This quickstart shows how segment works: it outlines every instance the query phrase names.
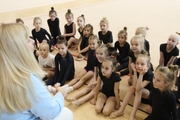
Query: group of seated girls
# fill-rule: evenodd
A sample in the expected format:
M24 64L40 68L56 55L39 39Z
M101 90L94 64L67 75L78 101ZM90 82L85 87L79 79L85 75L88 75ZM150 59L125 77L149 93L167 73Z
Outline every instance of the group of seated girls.
M103 18L100 22L100 31L98 32L98 36L93 34L93 27L90 23L85 25L85 19L83 14L77 18L78 30L80 34L80 38L75 38L74 36L76 32L75 24L73 21L73 14L69 8L65 16L67 23L64 27L64 34L60 35L54 35L52 39L57 39L56 44L58 52L55 56L48 52L52 50L51 44L48 45L49 41L41 39L39 47L39 55L38 60L43 70L47 72L46 76L43 79L46 83L48 90L53 93L56 93L56 87L60 86L70 92L79 88L85 83L90 80L86 87L72 97L67 97L66 100L77 106L78 106L90 100L91 104L95 105L95 109L96 113L102 113L106 116L110 116L110 118L115 118L124 114L125 108L134 95L134 100L133 107L129 120L135 120L137 110L141 102L147 103L151 106L147 110L150 114L145 120L149 120L157 119L162 120L169 120L171 119L176 120L180 119L180 108L176 111L176 105L177 101L180 101L179 78L176 82L178 66L180 65L180 59L176 57L179 55L179 50L176 45L179 43L180 38L178 34L171 34L166 43L162 43L159 48L160 54L159 64L155 70L153 69L153 65L150 61L150 44L146 39L147 27L139 27L135 30L135 34L131 39L129 44L127 41L127 26L118 32L118 40L113 44L112 32L108 30L109 24L107 19ZM74 45L77 51L76 60L82 60L86 57L87 62L84 68L75 76L74 58L68 50L68 48L74 48ZM124 98L122 103L120 103L120 93L121 88L120 86L121 76L128 74L130 75L128 82L130 86ZM42 30L41 25L41 19L37 16L34 20L35 29L31 31L34 38L39 41L37 36L39 35L34 32ZM48 12L52 22L53 14L57 19L54 9ZM68 83L67 80L71 80Z
M95 105L95 111L98 113L102 113L107 116L113 119L124 114L125 108L134 95L134 99L133 108L130 116L130 120L135 120L136 112L141 102L141 101L150 104L150 106L147 110L150 114L145 120L158 119L169 120L170 118L173 119L178 120L178 115L180 111L176 110L176 104L180 97L179 91L178 87L174 87L174 85L179 86L179 81L176 82L178 66L176 65L180 65L180 61L177 57L179 54L179 50L176 46L179 41L179 36L176 34L171 34L168 39L167 43L160 45L160 56L159 65L153 73L152 63L150 61L150 54L145 46L149 44L142 34L138 33L138 31L144 30L147 28L141 27L136 30L136 35L130 39L130 44L126 41L127 37L126 27L118 33L118 41L116 41L114 47L105 45L107 44L101 44L101 43L97 35L90 35L88 39L87 54L87 62L85 67L74 77L75 73L74 60L73 56L68 52L68 42L61 36L58 37L57 46L58 52L55 57L52 57L49 52L43 52L48 50L48 45L45 41L39 45L39 51L40 55L38 58L41 65L43 69L48 73L46 77L47 81L46 82L47 88L51 93L56 93L56 87L60 86L70 92L79 88L86 82L90 80L87 86L79 92L71 97L67 97L66 100L70 102L76 106L78 106L90 100L91 104ZM130 87L125 96L122 103L120 103L120 84L121 78L119 77L126 74L122 73L130 74L128 81ZM46 58L53 61L48 64L44 64ZM118 50L118 53L114 54L114 51L111 50ZM126 67L122 68L124 62ZM89 23L86 27L92 26ZM121 57L122 54L126 57ZM67 80L71 80L68 83ZM163 111L160 114L159 111ZM129 50L128 52L127 47Z

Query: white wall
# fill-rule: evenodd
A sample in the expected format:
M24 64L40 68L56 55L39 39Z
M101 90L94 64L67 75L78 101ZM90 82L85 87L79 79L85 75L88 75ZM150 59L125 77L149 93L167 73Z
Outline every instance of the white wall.
M67 2L72 1L74 0L0 0L0 13L4 12L8 12L11 11L24 9L36 7L41 6L52 4Z

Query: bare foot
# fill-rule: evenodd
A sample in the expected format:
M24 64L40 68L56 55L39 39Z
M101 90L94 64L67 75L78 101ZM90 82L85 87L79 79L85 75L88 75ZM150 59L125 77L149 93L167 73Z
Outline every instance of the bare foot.
M73 101L72 104L77 107L81 105L83 103L79 101Z
M97 102L93 99L89 101L90 104L95 105L96 103Z
M66 100L67 102L71 102L77 100L74 98L67 98Z
M110 115L110 119L114 119L115 118L123 115L124 113L125 112L118 113L118 111L114 112L113 111Z

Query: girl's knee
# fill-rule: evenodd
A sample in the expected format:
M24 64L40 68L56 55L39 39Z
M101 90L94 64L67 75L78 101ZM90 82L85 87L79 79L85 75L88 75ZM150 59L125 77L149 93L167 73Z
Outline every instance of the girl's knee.
M96 113L100 114L102 110L103 109L99 108L96 107L95 109Z
M109 116L111 111L109 109L107 110L108 109L103 109L103 112L102 112L105 116Z

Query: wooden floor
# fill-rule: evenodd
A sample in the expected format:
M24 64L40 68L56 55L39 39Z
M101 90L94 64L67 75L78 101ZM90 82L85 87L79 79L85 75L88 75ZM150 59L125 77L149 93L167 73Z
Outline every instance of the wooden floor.
M100 30L99 25L100 20L105 16L109 21L109 30L111 30L113 34L114 42L117 40L117 34L125 25L128 29L128 43L133 36L137 27L145 26L149 27L146 38L150 43L151 62L152 62L154 66L158 66L159 54L159 45L167 41L169 35L178 31L180 32L180 6L180 1L178 0L169 1L169 0L133 0L129 1L121 0L62 0L52 0L50 3L49 0L39 0L37 4L23 3L26 1L18 0L21 2L11 2L15 4L1 4L0 11L0 23L15 22L15 19L20 17L24 20L25 24L31 31L34 27L33 26L33 18L37 16L41 17L43 22L43 28L49 30L47 25L48 13L51 7L53 6L57 12L60 19L60 26L62 34L64 32L63 27L66 22L65 18L65 14L67 9L71 9L74 15L74 22L76 22L76 18L82 14L85 14L86 23L91 23L94 27L94 35ZM75 120L92 120L96 119L101 120L109 120L109 118L104 116L101 114L97 115L94 110L94 106L87 103L77 108L70 103L65 102L65 106L66 106L73 111ZM128 88L126 80L127 80L127 76L123 76L120 87L121 91L121 98L123 98ZM133 107L127 106L124 116L120 117L116 119L127 120ZM82 69L85 64L85 61L81 62L75 62L76 70L76 74ZM148 115L140 110L137 112L136 119L138 120L142 120ZM76 90L68 95L71 96L80 90ZM141 104L140 108L143 110L147 107ZM37 2L34 0L30 1L33 2ZM40 1L42 1L43 4L40 4ZM76 36L78 38L78 32Z

